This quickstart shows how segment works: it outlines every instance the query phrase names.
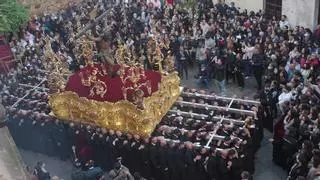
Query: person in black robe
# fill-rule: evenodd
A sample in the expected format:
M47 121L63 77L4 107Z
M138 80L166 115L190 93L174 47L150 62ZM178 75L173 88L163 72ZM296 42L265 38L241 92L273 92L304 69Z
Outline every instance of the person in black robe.
M219 157L219 162L218 160L219 168L219 179L224 180L230 180L230 176L228 166L228 160L226 156L227 155L222 154L219 150L217 154Z
M158 159L159 157L160 172L161 180L169 180L169 173L168 162L169 158L168 160L167 142L165 140L161 140L160 143L160 145L158 151L159 154Z
M113 144L116 138L116 136L113 130L109 130L108 135L106 138L106 147L107 151L105 152L108 152L107 156L105 157L108 162L109 162L106 169L110 170L111 168L112 170L113 165L116 161L116 149L115 149Z
M43 134L43 133L46 134L43 128L42 127L40 120L39 122L39 117L40 116L36 115L32 122L31 127L31 132L30 132L32 136L33 141L30 142L33 142L29 144L29 150L35 151L35 152L39 153L43 153L45 150L45 138L46 138Z
M101 141L100 140L100 129L95 129L95 130L92 135L91 138L91 146L93 149L93 157L95 164L101 167L103 167L103 156L104 154L103 149L103 145Z
M252 173L254 172L254 151L252 141L252 139L248 137L246 133L244 131L242 134L242 140L241 145L243 149L243 152L245 152L244 156L247 157L244 160L244 169Z
M229 149L228 156L228 160L229 158L228 164L228 168L230 172L230 175L231 179L240 179L240 175L242 171L241 167L242 167L241 161L238 156L237 152L233 149L231 149L230 151Z
M134 137L130 144L131 151L130 155L131 157L130 168L129 168L131 172L142 172L141 166L142 162L141 155L139 151L139 148L141 144L141 140L139 135L134 135Z
M45 140L45 154L51 157L58 156L58 150L57 152L53 139L54 141L54 136L53 138L54 132L54 128L55 124L52 120L51 118L45 118L44 121L45 123L43 125L43 130L47 136ZM57 135L59 135L58 133Z
M230 135L228 131L228 128L224 125L223 125L218 129L217 134L217 135L224 136L226 137L225 141L229 141L230 139L229 135L230 137Z
M169 174L170 180L180 180L178 169L177 162L176 163L177 159L178 161L176 152L177 150L176 143L172 142L169 142L168 153L168 162Z
M178 172L180 173L180 177L182 180L187 179L187 167L185 161L185 154L186 150L185 145L184 143L180 143L176 152L177 156L177 162L179 163L177 167L178 167Z
M199 154L195 157L196 175L197 179L202 180L206 180L208 178L207 175L207 174L205 170L205 165L207 154L207 150L205 148L201 148Z
M131 134L127 134L125 138L124 137L122 152L121 152L123 159L122 157L123 161L122 159L123 165L124 165L130 169L131 170L136 162L134 162L132 157L133 157L131 144L133 140L133 138Z
M156 138L152 138L149 151L150 164L151 170L151 179L159 180L160 178L160 173L159 175L160 169L159 157L158 150L157 140Z
M232 141L230 137L231 136L225 136L225 137L221 142L219 147L223 149L231 148L230 147L230 145Z
M218 171L219 167L218 160L219 160L217 155L216 150L213 146L210 151L211 151L210 155L208 157L207 164L207 168L206 168L208 176L208 178L209 180L218 179Z
M71 156L74 161L75 165L80 162L75 162L79 160L78 159L76 152L77 151L73 152L73 150L76 146L76 135L77 129L74 123L70 123L66 131L68 132L66 132L68 147L69 153L72 154Z
M115 150L115 157L117 158L121 158L123 159L124 152L123 147L124 149L124 141L125 141L124 137L120 131L116 131L116 137L112 143L113 147Z
M110 161L103 161L108 158L108 154L107 154L108 152L106 139L107 135L107 131L105 129L101 129L101 132L99 132L97 137L96 140L96 144L99 144L100 146L98 153L100 154L99 160L98 161L100 162L100 166L105 170L109 170L106 168L108 167L108 163L110 163Z
M52 138L55 151L56 152L58 157L62 160L66 160L68 156L69 153L67 149L67 138L64 126L61 123L58 119L55 119L54 123L51 130L52 132L51 136Z
M138 148L140 156L141 156L141 160L140 169L142 176L148 179L151 179L151 169L150 152L150 146L149 138L147 137L145 137L139 148Z
M187 143L186 145L185 158L186 173L187 175L186 179L188 180L192 180L196 179L196 168L195 164L196 158L195 160L196 154L194 150L193 145L191 143Z

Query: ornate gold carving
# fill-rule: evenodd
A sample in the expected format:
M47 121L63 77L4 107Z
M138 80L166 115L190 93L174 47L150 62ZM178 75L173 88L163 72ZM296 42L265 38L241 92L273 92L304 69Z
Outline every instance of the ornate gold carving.
M144 98L144 109L137 108L134 104L124 100L115 103L107 102L100 102L81 97L79 97L76 93L68 92L56 93L49 96L49 103L52 109L53 114L59 118L70 121L85 123L91 123L108 129L119 130L124 132L128 132L144 136L149 136L160 121L180 95L180 90L179 88L180 80L176 73L170 73L172 74L162 76L161 84L158 91L154 92L152 96Z
M97 78L98 70L96 67L95 69L93 69L91 73L88 77L89 78L85 79L82 72L79 73L79 77L80 75L82 85L89 87L91 87L89 96L92 97L95 95L99 95L102 99L103 98L107 91L107 87L106 83L102 81Z

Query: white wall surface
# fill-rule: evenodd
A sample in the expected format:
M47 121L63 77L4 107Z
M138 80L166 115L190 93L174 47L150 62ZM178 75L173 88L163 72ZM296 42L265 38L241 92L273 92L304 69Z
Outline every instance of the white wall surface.
M235 7L240 7L242 9L247 9L249 11L254 11L256 12L260 10L263 10L264 6L264 0L225 0L226 3L229 4L232 2L236 3L235 4ZM216 3L219 1L217 0L213 0L214 3Z
M306 27L312 29L316 28L318 24L317 19L318 21L319 2L320 0L282 0L282 14L287 16L291 26L293 26L293 27L298 25ZM260 10L260 9L264 9L264 4L265 0L225 0L226 3L229 4L234 1L236 7L240 7L242 9L246 9L249 11L254 11L256 12ZM215 3L219 2L217 1L219 0L211 0Z
M313 29L316 27L317 23L318 12L319 6L319 0L282 0L282 14L287 16L288 19L291 26L296 26L298 25L306 27Z

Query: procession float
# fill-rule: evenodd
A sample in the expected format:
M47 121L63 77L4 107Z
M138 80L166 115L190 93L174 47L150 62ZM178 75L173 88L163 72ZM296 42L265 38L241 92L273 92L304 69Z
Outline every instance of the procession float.
M150 37L148 41L148 46L147 55L153 68L145 70L143 62L140 58L134 55L131 50L125 44L119 43L115 51L114 56L107 56L116 63L98 62L94 61L95 51L94 43L84 36L78 41L79 49L81 49L81 57L85 62L85 66L73 73L69 72L68 65L59 58L52 50L49 44L46 47L46 55L49 59L46 68L51 74L48 80L51 91L49 101L52 111L52 115L66 121L90 124L103 128L117 130L130 133L137 134L141 136L149 136L180 95L180 80L173 66L173 60L171 56L164 57L160 50L165 44L154 37Z

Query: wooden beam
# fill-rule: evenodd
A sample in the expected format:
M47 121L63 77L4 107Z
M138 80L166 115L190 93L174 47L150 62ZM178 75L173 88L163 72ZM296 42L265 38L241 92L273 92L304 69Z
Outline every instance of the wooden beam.
M24 87L28 87L32 88L39 89L46 91L50 91L49 90L48 88L38 87L26 84L17 84L20 86Z
M207 99L219 99L231 101L232 100L240 102L249 103L249 104L260 105L260 102L259 101L249 100L235 98L225 97L223 96L209 95L197 93L194 93L182 92L182 95L186 95L190 97L191 96L197 97L201 97Z
M35 86L30 90L28 90L26 94L22 97L17 100L11 107L15 107L16 106L24 99L29 95L31 91L35 90L37 88L48 79L44 78L39 84Z
M87 25L76 34L75 39L79 38L80 37L85 34L85 33L99 22L110 13L112 9L111 8L107 10L98 17L91 22L91 23Z
M249 110L245 110L233 108L229 108L221 106L217 106L205 104L196 103L184 101L176 101L176 104L181 104L187 106L191 106L195 107L195 106L202 109L207 109L220 110L224 110L230 112L239 113L243 113L249 115L254 115L252 116L256 115L256 112L254 111Z
M193 113L183 111L169 110L168 113L172 114L176 114L186 117L192 117L203 120L204 119L208 118L208 115ZM241 126L244 125L244 121L228 118L226 118L224 117L223 121L227 121L234 124ZM214 122L216 122L220 120L221 118L221 116L213 116L212 119L218 120Z

